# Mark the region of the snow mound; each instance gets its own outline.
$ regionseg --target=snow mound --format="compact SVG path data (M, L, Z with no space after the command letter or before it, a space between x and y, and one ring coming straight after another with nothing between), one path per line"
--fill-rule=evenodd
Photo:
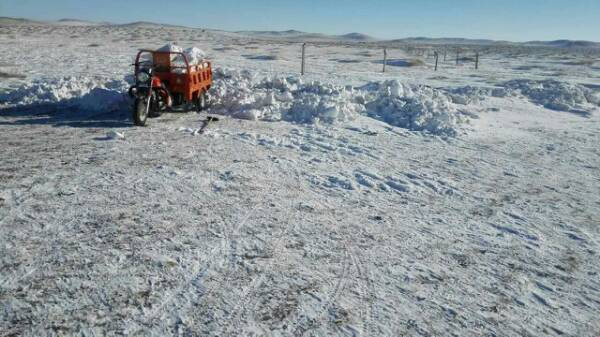
M456 136L459 123L464 122L464 117L458 111L450 96L443 91L425 86L403 84L395 80L379 83L371 83L363 88L372 92L366 96L366 109L369 116L383 121L389 124L415 131L424 131L432 134Z
M514 95L521 95L526 97L534 103L539 104L548 109L560 111L572 112L585 115L589 115L600 106L600 98L597 92L592 91L592 90L581 85L551 80L541 80L541 81L522 79L512 80L503 84L506 89Z
M128 103L128 98L126 94L128 83L124 80L110 80L86 77L66 77L55 79L41 79L28 83L22 85L7 93L0 93L0 107L52 104L56 104L65 108L78 108L90 111L112 111L119 110L126 107Z
M213 108L213 112L240 118L256 120L282 120L300 123L316 123L321 122L332 123L354 119L360 113L364 111L364 107L356 103L351 91L344 87L337 87L331 84L325 84L318 82L303 83L301 79L294 77L264 78L260 79L250 72L221 69L216 69L214 75L215 81L211 90L210 98Z
M392 125L416 131L422 131L442 135L456 135L462 116L458 111L450 96L443 91L424 86L414 86L403 84L397 81L373 82L359 88L348 86L338 86L330 83L314 82L304 82L296 77L257 78L252 72L220 69L215 70L215 79L210 95L213 112L238 118L257 120L283 120L296 123L337 123L352 120L361 115L366 115L383 121Z
M362 115L378 119L392 125L415 131L421 131L439 135L456 135L461 122L466 118L458 109L451 96L445 91L425 86L409 85L396 81L376 82L357 88L313 81L304 83L299 77L272 77L260 78L248 71L227 70L218 68L214 72L214 82L209 94L209 99L212 104L211 112L243 119L282 121L313 124L324 123L332 124L350 121ZM42 104L56 104L64 108L78 108L90 111L109 111L127 109L130 102L126 94L128 83L124 80L111 80L82 77L66 77L52 80L38 80L20 87L8 93L0 94L0 106L7 105L11 106Z
M479 103L489 96L496 97L505 97L509 94L505 88L494 88L482 87L467 86L463 87L447 89L446 90L451 97L453 102L456 104L466 105Z

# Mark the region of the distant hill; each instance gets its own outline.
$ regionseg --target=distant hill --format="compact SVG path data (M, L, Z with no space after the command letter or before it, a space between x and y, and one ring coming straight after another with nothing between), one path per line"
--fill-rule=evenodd
M0 17L0 25L28 25L26 24L35 25L42 25L45 23L41 22L23 18L2 17Z
M146 28L157 28L164 27L171 28L192 29L189 27L175 25L158 23L143 21L136 21L138 22L134 22L123 24L117 24L114 26L125 27Z
M59 25L70 26L103 26L110 25L110 23L104 22L96 22L83 20L75 19L64 18L57 21L55 23Z
M411 44L433 44L456 45L484 45L507 44L511 42L506 41L498 41L486 39L477 39L455 38L436 38L414 37L400 39L390 40L390 42L404 43Z
M525 43L526 45L539 46L544 46L562 48L600 48L600 43L598 42L587 41L579 40L557 40L553 41L530 41Z
M376 40L376 39L368 35L360 33L350 33L348 34L347 34L339 36L341 38L346 40L363 41L372 41Z
M308 42L313 41L345 41L362 42L375 41L376 39L367 35L359 33L351 33L343 35L329 35L318 33L309 33L296 30L288 30L284 31L238 31L234 33L246 36L258 38L291 40Z
M569 49L600 49L600 42L577 40L532 41L519 43L506 41L497 41L489 39L443 38L412 37L399 39L385 40L379 40L371 36L356 32L340 35L330 35L318 33L309 33L296 30L274 31L240 31L232 32L208 29L212 31L230 35L235 35L261 39L275 39L298 42L339 42L346 43L355 42L368 43L366 42L409 44L438 45L479 45L483 46L506 45L516 45L540 47L549 47ZM22 18L0 17L0 25L51 25L74 26L110 26L140 28L158 28L162 27L180 29L200 29L189 27L144 21L140 21L123 24L113 24L105 22L95 22L77 19L66 18L56 21L46 22Z

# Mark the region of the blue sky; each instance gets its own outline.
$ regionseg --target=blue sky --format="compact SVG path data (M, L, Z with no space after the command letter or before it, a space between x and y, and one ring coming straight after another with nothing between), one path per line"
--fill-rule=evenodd
M200 0L0 0L0 16L22 17L47 20L73 18L120 23L135 21L150 21L229 30L282 30L293 29L334 34L361 32L380 38L396 38L422 36L431 37L458 37L503 39L517 41L565 39L580 39L600 41L600 0L381 0L249 0L245 1L223 0L204 1Z

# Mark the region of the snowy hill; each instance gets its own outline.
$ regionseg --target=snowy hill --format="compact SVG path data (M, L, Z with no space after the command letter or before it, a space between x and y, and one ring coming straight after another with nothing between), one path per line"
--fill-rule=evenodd
M456 38L438 38L416 37L406 38L390 40L390 42L394 42L412 44L428 44L459 45L484 45L505 44L511 42L505 41L498 41L486 39L478 39Z
M600 42L596 42L579 40L556 40L554 41L534 41L526 42L525 45L538 46L545 46L561 48L600 48Z
M350 34L341 35L338 37L345 40L364 41L372 41L376 40L376 39L368 35L360 33L348 33Z
M63 19L57 20L55 23L59 25L72 26L105 26L110 25L110 23L104 22L96 22L84 20L65 18Z
M23 18L3 17L0 17L0 25L40 25L45 24L42 22Z
M351 33L343 35L329 35L318 33L309 33L296 30L288 30L286 31L240 31L234 32L241 35L259 38L269 39L269 38L286 40L303 41L307 42L310 41L349 41L360 42L375 41L376 39L367 35L359 33Z
M365 34L356 32L340 35L330 35L319 33L310 33L291 29L282 31L247 31L221 32L260 39L273 39L300 42L325 42L329 41L348 42L383 43L399 44L448 45L493 46L513 45L518 46L551 47L567 49L600 49L600 42L572 40L514 42L501 40L456 38L439 38L415 37L381 40ZM97 22L67 18L51 22L44 22L21 18L0 17L0 25L27 25L52 24L70 26L107 26L112 25L131 28L157 28L162 27L182 29L201 29L178 25L141 21L122 24L113 24L106 22ZM216 33L222 30L211 30Z

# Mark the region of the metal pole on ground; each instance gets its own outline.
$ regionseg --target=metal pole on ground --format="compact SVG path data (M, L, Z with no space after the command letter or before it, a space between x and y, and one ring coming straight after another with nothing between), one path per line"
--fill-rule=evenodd
M302 53L301 70L301 75L304 75L305 73L305 53L306 43L303 43L302 46Z
M477 52L476 55L475 65L475 69L478 70L479 66L479 52Z
M457 48L456 55L456 66L460 65L459 64L460 52Z
M384 74L386 70L387 58L387 50L388 49L384 48L384 53L383 68L383 72Z
M435 62L435 71L439 70L438 69L438 64L439 54L436 50L436 52L434 52Z

